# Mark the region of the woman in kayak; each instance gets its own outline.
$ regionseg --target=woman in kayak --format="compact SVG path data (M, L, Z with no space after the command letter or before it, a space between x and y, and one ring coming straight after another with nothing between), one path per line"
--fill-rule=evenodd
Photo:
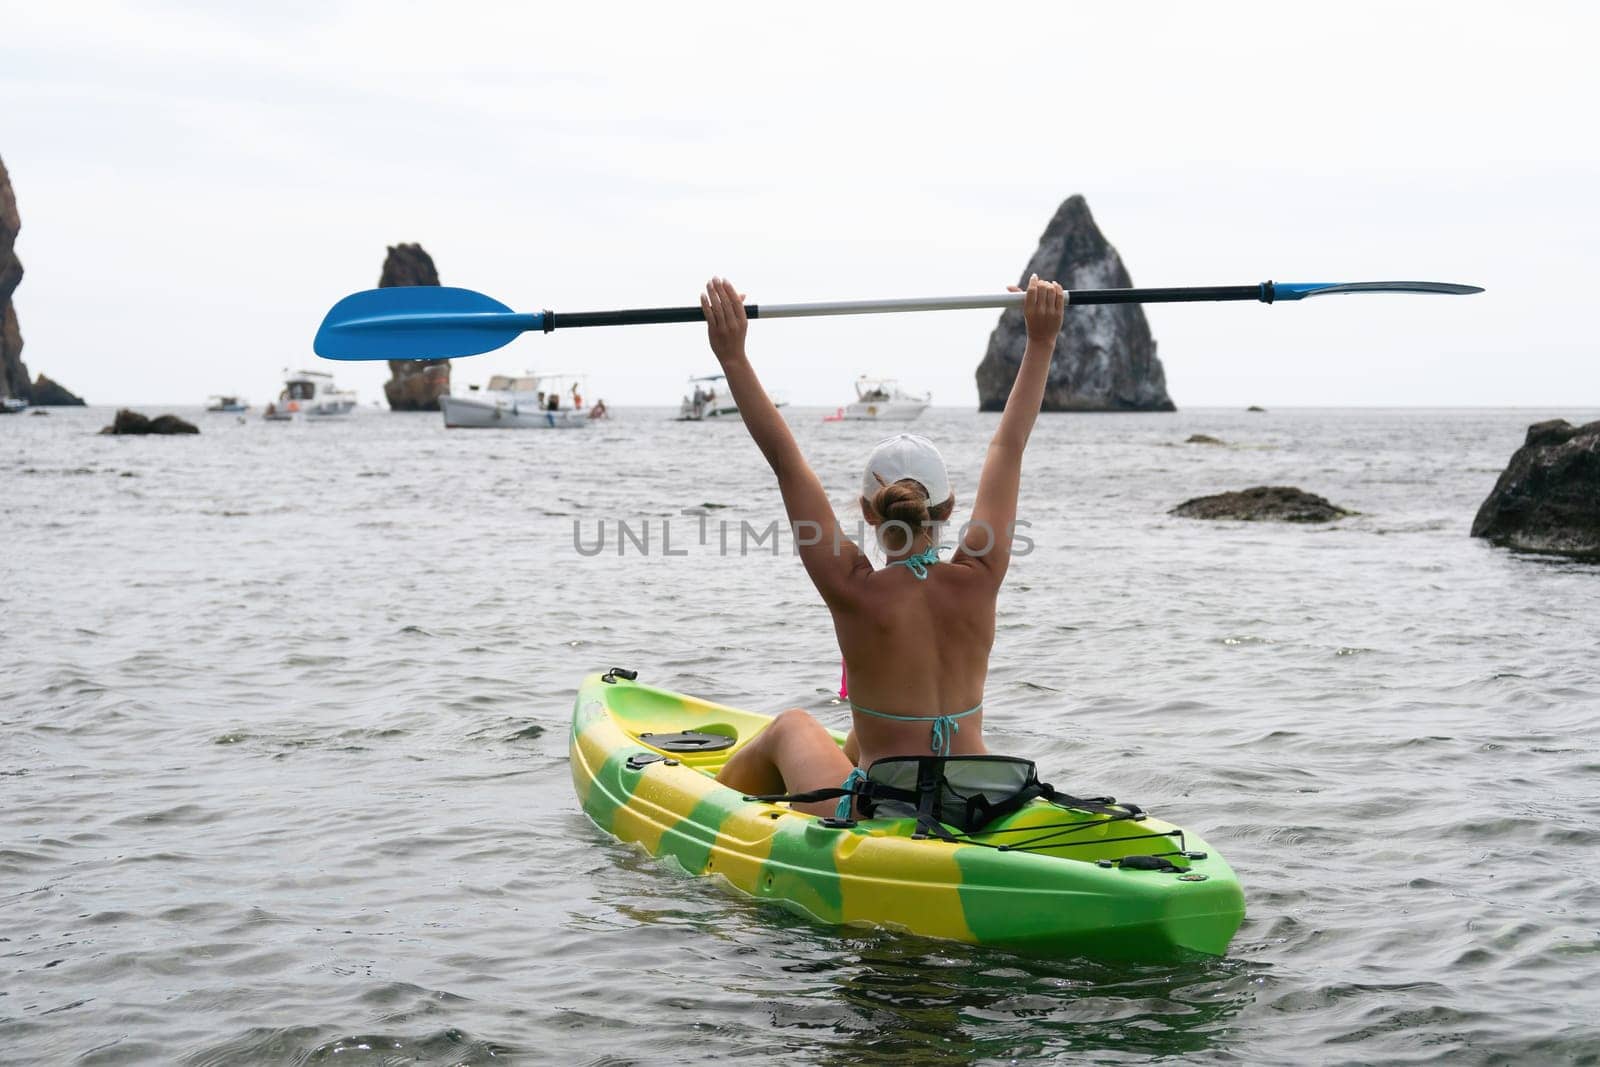
M843 751L820 721L798 708L783 712L728 760L717 780L748 794L796 793L854 783L874 760L894 755L984 755L982 700L995 624L997 594L1009 564L1023 453L1040 407L1066 300L1062 287L1033 277L1026 288L1023 309L1028 338L1023 360L983 466L970 522L950 560L939 560L938 525L949 518L955 503L942 458L927 438L903 433L880 444L869 457L860 504L890 562L880 570L845 536L822 485L759 380L745 352L747 321L743 296L725 279L710 280L701 298L711 344L744 423L777 477L801 560L831 614L848 675L853 728ZM833 814L832 802L795 803L794 807L817 814Z

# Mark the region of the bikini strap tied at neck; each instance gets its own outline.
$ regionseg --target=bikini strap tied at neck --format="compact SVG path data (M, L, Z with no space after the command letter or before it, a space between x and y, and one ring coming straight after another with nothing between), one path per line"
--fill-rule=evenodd
M940 562L938 555L941 546L933 545L923 552L912 555L900 560L890 562L888 566L904 565L919 580L926 580L929 567Z

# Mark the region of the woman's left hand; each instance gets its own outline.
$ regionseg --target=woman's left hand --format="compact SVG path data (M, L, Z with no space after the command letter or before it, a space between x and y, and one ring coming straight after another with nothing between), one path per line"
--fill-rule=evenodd
M708 282L700 299L707 326L710 346L720 362L744 358L748 321L744 305L745 298L726 279L714 278Z

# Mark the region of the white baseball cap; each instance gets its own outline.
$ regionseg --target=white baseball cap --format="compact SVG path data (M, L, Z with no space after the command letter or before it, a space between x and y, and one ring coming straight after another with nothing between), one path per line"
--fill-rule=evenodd
M923 436L909 433L901 433L880 442L869 456L863 478L862 496L870 502L882 487L907 478L913 479L926 487L930 507L938 506L953 496L943 457L930 440Z

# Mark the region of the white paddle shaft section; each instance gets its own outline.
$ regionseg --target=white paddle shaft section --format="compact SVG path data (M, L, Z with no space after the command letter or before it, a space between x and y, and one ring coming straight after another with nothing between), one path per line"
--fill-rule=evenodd
M1021 307L1026 293L1009 293L946 297L935 297L784 304L773 305L757 303L757 318L762 319L771 318L869 314L939 310L979 309ZM1070 292L1066 297L1070 303Z

